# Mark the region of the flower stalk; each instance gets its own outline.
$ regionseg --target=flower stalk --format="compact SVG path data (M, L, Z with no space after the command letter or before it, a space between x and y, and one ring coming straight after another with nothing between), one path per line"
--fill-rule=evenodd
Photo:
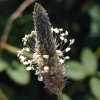
M55 94L57 94L57 100L63 100L62 93L63 92L59 91Z
M57 94L58 100L62 100L62 92L61 92L65 86L67 78L67 67L63 67L65 66L63 65L66 60L69 59L69 56L65 56L63 55L71 49L70 46L71 45L74 43L74 39L70 39L69 41L69 45L64 50L63 48L65 44L66 44L68 40L67 39L68 32L66 30L64 33L62 28L59 28L61 29L51 27L51 25L49 21L49 19L47 15L46 11L40 4L36 3L34 7L33 18L34 22L35 30L32 31L31 34L25 36L22 40L23 44L24 44L25 48L21 49L23 50L18 51L18 55L19 59L23 65L28 65L27 70L34 70L36 71L35 75L38 75L38 80L44 83L46 88L50 91L56 94ZM24 56L26 52L30 53L30 55Z

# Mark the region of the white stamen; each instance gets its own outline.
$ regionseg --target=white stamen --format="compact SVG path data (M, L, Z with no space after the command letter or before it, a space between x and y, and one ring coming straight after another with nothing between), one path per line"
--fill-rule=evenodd
M64 50L67 52L72 48L68 47Z
M61 64L65 62L63 61L65 60L61 59L59 61Z
M38 80L40 81L43 81L43 76L38 76Z
M22 42L26 42L27 40L28 39L24 38L23 37Z
M58 30L63 31L63 29L61 28Z
M52 26L51 29L52 33L54 31Z
M18 52L17 57L21 57L20 56L22 53L23 55L22 50L18 51L16 52Z
M57 50L56 49L57 53L61 53L61 50Z
M43 58L48 59L49 57L49 55L43 55Z
M64 42L67 43L67 39L64 39Z
M16 51L19 53L21 53L21 49L20 51Z
M39 53L33 53L33 59L37 59L37 58L41 56L37 54Z
M26 46L26 42L24 42L23 45Z
M21 56L19 58L21 62L25 62L24 61L26 58L27 57Z
M23 65L26 65L31 64L27 61L23 62Z
M38 62L43 62L43 59L42 58L38 58Z
M64 36L66 35L63 33L59 35Z
M43 59L39 58L38 59L36 62L38 63L38 66L43 66Z
M18 58L20 55L20 53L18 53L17 56Z
M48 72L49 71L49 67L47 66L45 66L44 69L45 72Z
M67 56L66 55L65 59L69 59L71 57Z
M32 38L33 34L30 34L30 38Z
M66 39L62 36L60 36L60 39L62 40Z
M31 31L31 35L32 33L34 36L35 31Z
M59 56L62 56L63 54L61 50L56 50Z
M68 31L66 31L65 34L68 35Z
M59 33L59 31L56 27L55 29L53 29L55 33Z
M29 66L25 69L28 70L32 70L32 67Z
M25 49L28 53L30 50L29 48L25 48Z
M38 58L42 55L38 55L36 57Z
M70 39L70 45L74 43L75 40L74 39Z
M35 76L36 75L40 74L39 70L36 70Z
M27 36L26 34L24 38L27 40L28 38L28 34Z

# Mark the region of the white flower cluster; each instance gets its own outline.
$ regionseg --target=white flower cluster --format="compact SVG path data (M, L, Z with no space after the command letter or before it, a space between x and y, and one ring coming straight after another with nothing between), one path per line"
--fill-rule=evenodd
M22 40L23 43L26 47L19 51L18 50L18 55L16 56L18 56L20 60L23 65L27 65L29 66L25 69L28 70L36 70L35 76L36 75L38 75L38 79L39 81L43 81L43 75L44 73L48 73L50 69L48 65L45 65L44 67L44 63L43 59L49 60L47 59L49 59L49 55L45 55L41 56L41 54L37 51L39 51L37 47L36 49L37 42L37 38L36 35L37 35L35 31L32 31L30 35L25 35L25 36ZM51 30L53 34L55 40L56 50L58 56L58 60L59 60L58 64L62 65L65 61L67 59L69 59L69 56L64 57L64 53L68 52L71 48L69 47L70 45L74 43L74 39L70 39L69 41L69 45L68 47L63 50L62 50L64 45L67 43L67 38L66 38L68 34L67 30L65 33L62 33L63 29L59 28L61 29L54 28L56 29L52 28L51 29ZM63 73L64 72L63 74L65 74L65 69L66 68L62 68L63 71L64 69ZM59 42L60 40L60 44Z
M68 52L71 48L70 49L70 45L72 45L73 44L75 40L74 39L70 39L69 42L70 42L68 46L68 47L63 50L62 50L64 45L67 43L67 37L68 33L66 30L65 33L60 33L64 30L61 28L60 29L54 28L56 29L51 28L52 31L55 35L55 42L57 46L57 47L56 51L59 56L59 61L62 65L64 63L66 59L69 59L69 56L64 57L64 53ZM58 43L59 41L60 38L60 43ZM59 46L59 50L58 48Z

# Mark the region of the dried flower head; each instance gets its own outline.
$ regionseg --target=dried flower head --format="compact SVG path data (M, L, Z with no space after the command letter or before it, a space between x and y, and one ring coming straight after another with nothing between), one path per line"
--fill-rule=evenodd
M40 4L36 3L34 7L33 18L34 19L35 31L32 31L31 34L25 36L22 40L25 47L20 51L18 51L18 56L22 64L23 63L24 65L28 65L27 70L36 70L35 75L38 75L38 79L39 81L43 81L45 83L45 87L51 91L52 92L62 91L62 90L65 86L67 74L66 73L66 69L63 65L66 59L69 59L69 56L64 57L64 53L68 52L71 48L70 49L70 45L74 43L74 39L70 39L69 42L70 42L68 47L67 48L63 50L63 46L67 43L67 37L68 33L66 30L64 33L62 28L59 29L51 27L51 25L49 21L49 19L45 10ZM60 40L60 44L59 42Z

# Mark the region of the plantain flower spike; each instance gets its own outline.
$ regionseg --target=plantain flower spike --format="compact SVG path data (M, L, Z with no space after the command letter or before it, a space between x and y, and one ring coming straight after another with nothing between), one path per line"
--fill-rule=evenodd
M62 90L65 86L67 77L66 70L67 70L63 65L66 59L69 59L69 56L64 57L64 53L68 52L71 49L70 46L71 45L74 43L74 39L71 39L70 38L68 47L63 50L64 45L67 43L67 37L68 33L66 30L64 33L62 28L59 28L61 29L51 27L51 25L45 9L39 4L37 3L35 3L33 15L34 24L35 30L32 31L31 34L25 36L22 40L23 44L24 44L25 48L21 49L23 50L18 51L18 55L19 59L23 65L27 65L28 67L25 69L30 70L35 70L35 75L38 75L38 80L44 82L46 88L50 91L55 93L58 91L62 91Z

